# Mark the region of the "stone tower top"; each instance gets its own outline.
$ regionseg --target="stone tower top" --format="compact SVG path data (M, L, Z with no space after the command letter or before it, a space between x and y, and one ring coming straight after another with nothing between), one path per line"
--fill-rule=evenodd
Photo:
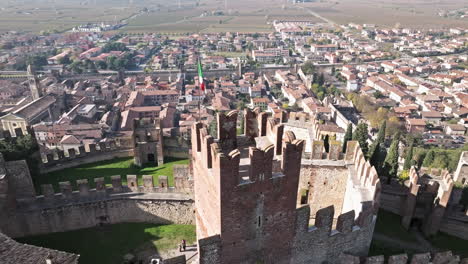
M28 80L29 86L33 100L33 101L38 99L43 96L43 92L39 81L37 78L36 73L32 65L28 65L27 71L28 75Z

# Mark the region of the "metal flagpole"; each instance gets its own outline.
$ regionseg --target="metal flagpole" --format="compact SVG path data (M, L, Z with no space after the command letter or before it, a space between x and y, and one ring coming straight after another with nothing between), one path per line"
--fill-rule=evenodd
M199 122L201 122L201 103L200 101L201 97L199 94L198 99L198 106ZM199 73L199 93L201 94L202 81L204 80L200 80L201 77ZM200 58L198 60L198 67L200 67L201 69L202 66Z

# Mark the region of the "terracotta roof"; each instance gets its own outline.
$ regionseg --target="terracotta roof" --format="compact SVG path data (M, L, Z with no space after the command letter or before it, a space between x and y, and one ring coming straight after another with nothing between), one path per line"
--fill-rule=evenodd
M26 119L31 119L35 117L41 113L46 109L55 103L56 101L55 97L53 96L48 95L40 98L20 108L13 112L13 114L20 116Z
M424 126L426 125L426 121L423 119L407 119L407 121L410 125L415 126Z
M73 135L65 135L62 139L60 143L63 144L79 144L81 143L80 140L79 140Z
M434 111L424 111L420 113L423 118L442 118L442 114L440 112Z

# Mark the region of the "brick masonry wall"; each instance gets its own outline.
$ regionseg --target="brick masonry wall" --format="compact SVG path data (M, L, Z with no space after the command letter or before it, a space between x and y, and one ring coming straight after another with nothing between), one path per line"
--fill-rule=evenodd
M337 167L329 166L317 167L310 171L310 179L309 179L311 186L308 200L311 210L311 215L315 215L318 210L329 206L333 205L338 216L342 211L342 207L348 179L348 169L345 167Z
M367 215L365 221L361 222L360 226L355 225L354 217L354 213L349 213L339 216L336 230L332 230L332 225L334 216L332 207L325 208L320 210L315 217L316 221L315 226L309 227L309 217L310 209L306 206L299 209L296 223L297 227L296 234L294 241L291 263L298 264L321 263L339 263L339 257L342 252L347 252L353 255L362 256L366 256L370 247L371 239L374 229L376 218L374 215Z

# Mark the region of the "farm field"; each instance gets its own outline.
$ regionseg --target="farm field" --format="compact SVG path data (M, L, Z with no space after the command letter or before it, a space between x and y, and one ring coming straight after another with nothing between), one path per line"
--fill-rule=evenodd
M318 14L339 24L346 24L351 22L393 26L398 23L402 26L409 26L413 27L426 28L430 27L435 28L440 27L459 26L468 27L468 19L443 18L437 15L440 10L451 10L466 6L466 1L460 0L448 0L444 1L436 0L395 0L391 1L385 0L323 0L300 5Z
M94 23L119 21L130 16L138 10L136 7L121 6L101 4L99 6L89 5L81 5L72 3L62 4L58 0L56 5L36 3L12 4L0 7L0 32L14 30L12 31L32 32L37 33L41 31L57 31L59 32L68 30L78 25L90 22Z
M208 0L207 2L203 2L197 7L186 7L180 10L161 10L141 15L129 21L128 25L122 29L123 32L138 33L144 32L175 33L192 33L205 32L209 33L224 32L240 32L244 33L261 32L273 32L271 21L279 19L291 19L308 20L312 22L320 22L322 21L309 14L304 10L300 10L295 7L283 8L279 5L274 5L264 6L264 3L269 1L251 1L241 0L234 3L225 10L223 5L220 6L219 3ZM212 16L212 12L217 10L222 12L222 14ZM278 1L270 1L278 4ZM239 3L246 3L244 5Z
M142 175L153 175L155 184L157 184L157 180L160 175L168 176L168 182L169 186L174 186L173 166L177 164L188 164L188 160L165 160L166 163L157 167L148 166L140 168L134 165L132 158L120 158L112 160L93 163L73 168L69 168L39 176L33 179L37 192L40 193L40 184L52 184L57 193L59 191L58 184L59 182L70 181L76 191L76 180L83 179L87 179L91 189L94 188L94 178L104 177L107 185L111 184L110 177L114 175L120 175L125 186L126 182L126 175L137 175L139 184L142 185Z
M468 18L458 19L452 17L446 18L438 16L439 10L452 10L466 6L464 0L391 0L319 0L294 5L283 0L263 0L259 1L243 0L198 0L181 0L180 8L177 1L153 0L89 0L85 1L73 0L57 0L53 1L43 0L25 0L20 2L7 0L7 4L0 7L0 32L9 30L33 32L48 31L66 31L77 25L88 23L113 22L128 18L128 25L121 30L130 33L155 32L171 34L202 32L271 32L272 28L269 22L288 19L303 20L308 20L312 22L324 22L310 14L309 10L340 24L345 24L351 22L393 26L398 23L402 26L410 26L426 28L431 27L468 26ZM214 11L223 12L213 16ZM138 12L144 9L149 12L143 13Z
M123 259L124 255L130 253L137 254L144 250L159 254L168 250L175 249L182 239L185 239L189 245L195 242L196 238L195 231L195 226L189 225L159 225L143 223L124 223L73 231L28 237L17 239L19 242L78 254L80 255L79 264L95 264L93 263L108 264L123 263Z

